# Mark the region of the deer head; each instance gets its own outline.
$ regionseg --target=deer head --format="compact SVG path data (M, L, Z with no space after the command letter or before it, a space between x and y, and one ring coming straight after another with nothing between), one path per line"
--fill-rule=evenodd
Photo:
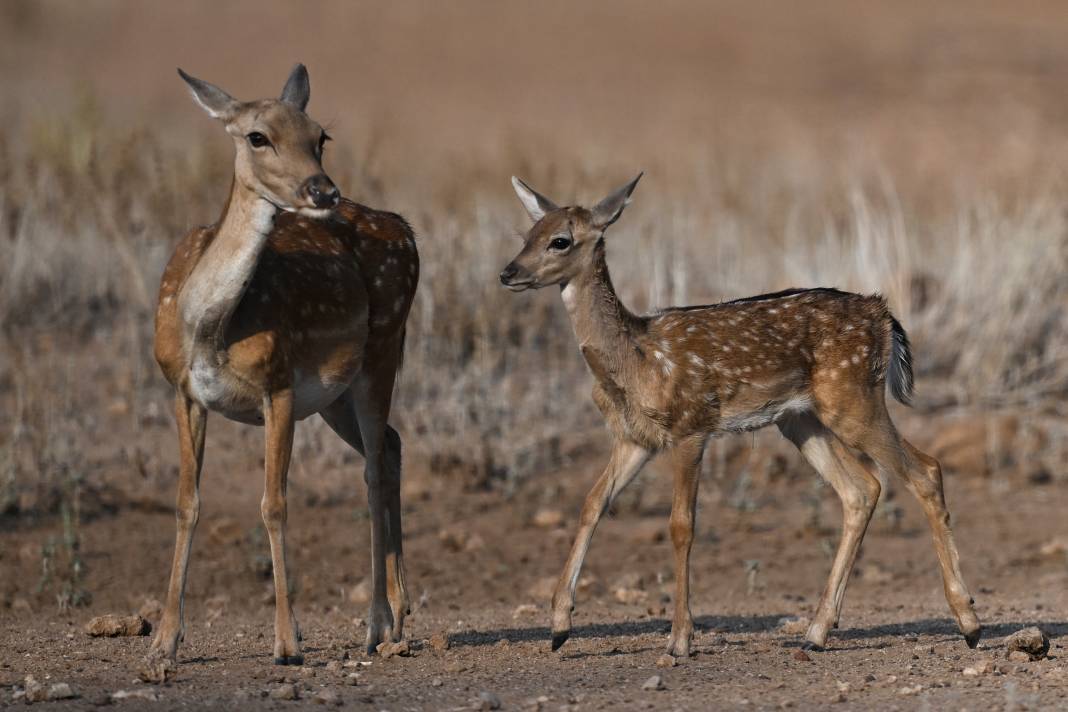
M512 178L513 187L534 223L524 238L524 247L500 274L501 283L514 292L557 284L564 285L593 266L595 253L602 242L606 229L619 218L642 174L641 173L630 182L610 194L591 209L576 206L561 208L517 178Z
M235 181L280 209L315 217L325 217L340 199L339 191L324 171L321 163L324 145L329 138L321 126L305 113L310 93L309 77L305 66L299 63L292 71L279 98L245 102L238 101L217 86L191 76L179 68L178 73L188 85L195 100L210 116L222 122L235 143Z

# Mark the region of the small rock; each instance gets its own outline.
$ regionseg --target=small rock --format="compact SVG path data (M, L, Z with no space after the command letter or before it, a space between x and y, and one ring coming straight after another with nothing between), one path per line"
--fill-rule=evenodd
M1033 660L1030 654L1020 650L1012 650L1007 653L1007 658L1010 662L1023 663L1027 663Z
M677 666L677 661L675 657L669 654L664 654L659 656L655 663L658 668L669 668Z
M964 668L962 672L963 676L973 677L988 674L995 672L995 664L993 658L985 658L978 661L973 665Z
M800 617L790 617L782 618L778 621L781 632L787 635L799 635L803 634L808 630L810 623L809 618L802 616Z
M130 690L120 690L111 694L112 701L119 701L132 699L137 700L141 700L154 702L159 700L158 694L150 688L138 688Z
M147 635L152 631L152 626L146 619L139 615L123 616L110 614L93 618L85 627L85 631L89 636L97 637L142 636Z
M1021 651L1027 654L1030 660L1038 660L1045 657L1049 649L1049 639L1046 633L1037 627L1032 626L1021 630L1014 633L1006 639L1006 646L1009 651Z
M441 687L443 684L443 680L439 677L437 677L432 679L431 684L432 687Z
M85 695L85 699L88 704L95 706L106 706L112 704L112 699L110 694L103 690L90 691Z
M517 606L512 615L513 619L517 619L523 617L537 615L539 611L538 606L531 604L522 604Z
M352 672L347 674L345 681L346 685L351 686L357 686L359 679L359 673Z
M449 650L451 643L447 632L442 631L435 633L430 637L428 642L430 647L437 652L444 652Z
M497 695L492 692L486 691L479 692L479 709L484 711L497 710L501 708L501 702Z
M68 683L62 682L51 684L46 698L49 700L58 700L71 699L77 697L76 693L72 689Z
M27 703L32 703L46 701L48 698L48 691L31 675L27 675L24 680L24 684L23 697Z
M908 686L902 687L898 690L898 694L902 696L908 696L915 695L922 691L922 685L917 685L913 686Z
M271 691L269 696L273 699L282 700L295 700L299 698L299 691L296 685L289 683L280 685Z
M660 675L653 675L642 684L642 690L647 691L660 691L666 689L666 688Z
M338 694L332 690L328 689L323 689L316 693L312 700L318 704L338 706L342 704L342 700Z
M792 658L797 661L807 662L811 662L811 658L803 649L797 648L792 655Z
M411 655L410 644L406 641L401 641L396 643L392 642L384 642L379 644L376 649L379 655L384 659L389 659L393 657L406 657Z
M546 508L536 512L532 520L533 525L541 528L552 529L559 527L564 523L565 518L563 512L559 510Z

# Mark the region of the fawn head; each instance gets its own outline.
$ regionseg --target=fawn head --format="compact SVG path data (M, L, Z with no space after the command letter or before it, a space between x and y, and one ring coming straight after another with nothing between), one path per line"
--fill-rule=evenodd
M534 223L524 238L524 247L500 274L501 283L514 292L557 284L564 286L575 277L582 274L594 264L594 255L603 238L606 229L619 218L642 174L640 174L627 184L613 192L592 208L574 207L560 207L535 191L518 178L512 177L513 187Z
M321 163L324 145L329 138L321 126L304 113L311 93L307 69L299 63L292 71L279 98L245 102L238 101L218 87L178 70L180 76L187 83L196 102L212 117L221 121L235 142L235 180L278 208L315 217L324 217L338 204L340 196L336 186L325 173Z

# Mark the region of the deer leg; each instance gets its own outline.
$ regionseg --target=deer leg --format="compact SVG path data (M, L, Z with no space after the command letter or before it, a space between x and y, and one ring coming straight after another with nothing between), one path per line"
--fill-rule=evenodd
M268 534L272 559L275 594L275 626L274 663L281 665L303 665L303 656L300 651L296 620L291 606L285 543L287 515L286 488L294 432L293 399L291 390L268 395L264 403L266 451L265 456L265 487L261 505L262 517Z
M674 464L675 476L670 524L670 530L675 556L676 593L672 629L667 648L669 654L684 658L689 656L693 632L693 620L689 605L690 557L694 533L697 496L700 477L700 464L706 437L702 436L685 441L674 448L671 454Z
M579 529L564 569L556 585L552 600L552 650L558 650L569 637L575 593L581 568L593 534L600 519L610 506L614 498L638 473L651 456L649 451L633 443L617 440L614 444L609 463L603 473L588 494L581 511Z
M858 438L858 447L884 469L896 473L905 483L906 487L920 502L930 525L943 580L945 596L969 647L975 648L981 636L981 626L973 608L974 602L960 572L959 556L950 526L950 515L945 503L941 469L938 461L918 450L900 436L887 414Z
M399 545L400 530L396 530L396 540L390 535L390 508L392 499L388 482L391 476L387 464L387 419L390 408L395 371L384 368L371 369L371 364L366 364L364 372L357 376L351 389L359 431L363 441L365 453L365 474L371 519L372 577L372 597L366 643L368 654L374 653L380 643L399 639L402 621L395 618L389 594L391 580L396 590L403 578L397 574L401 565ZM399 505L399 480L396 500ZM399 594L395 589L394 598L399 600ZM398 606L398 613L405 612Z
M207 410L178 391L175 400L175 411L179 443L180 463L176 510L177 530L175 548L166 602L159 626L151 647L150 657L175 660L178 642L183 637L184 621L184 591L193 536L199 516L199 483L202 466L207 414Z
M848 448L810 412L783 421L778 425L784 436L795 444L808 462L834 489L841 502L843 513L842 534L827 583L818 605L816 614L806 634L805 649L820 650L824 648L830 628L837 626L848 580L868 525L877 503L881 488L878 480Z
M387 567L387 595L395 623L392 631L394 640L399 641L403 631L402 626L404 617L410 613L410 601L406 587L402 557L402 539L400 507L401 444L400 435L388 424L385 431L385 476L386 505L389 511L388 531L390 547L398 553L393 559L387 558L387 562L396 565ZM350 391L346 391L340 398L320 413L324 420L341 438L361 455L365 457L365 448L356 417L355 405Z

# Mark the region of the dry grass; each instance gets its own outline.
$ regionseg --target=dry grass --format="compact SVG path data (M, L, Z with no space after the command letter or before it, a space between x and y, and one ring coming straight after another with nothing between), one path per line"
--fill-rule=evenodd
M782 19L735 6L725 15L683 2L672 24L641 32L649 6L633 5L633 23L616 17L585 60L582 31L553 25L576 72L571 83L510 54L486 33L497 28L525 49L547 20L517 6L492 12L468 47L442 41L440 34L480 14L475 4L420 24L414 10L373 10L386 28L404 25L442 55L421 54L414 39L393 69L442 109L438 125L408 112L401 121L378 110L342 120L326 167L352 198L405 213L421 236L423 270L395 412L410 454L474 481L513 481L565 459L600 422L587 396L589 381L555 294L505 294L495 275L516 250L525 221L506 180L514 172L562 202L596 199L640 168L648 172L626 216L610 233L609 257L621 295L635 309L718 300L786 287L824 285L885 294L913 337L922 384L920 407L1043 403L1055 410L1068 385L1065 271L1068 249L1066 134L1055 121L1064 104L1048 97L1046 67L1068 64L1052 41L1036 42L992 68L977 63L974 43L942 43L936 30L968 25L962 17L911 7L892 27L859 18L828 26L837 3L801 20L817 35L799 45ZM145 428L166 424L170 396L151 359L151 319L158 276L176 238L189 227L216 217L229 177L228 145L185 98L170 68L148 77L136 68L87 93L65 91L68 75L46 63L36 79L60 94L45 104L30 101L24 74L4 80L28 104L5 110L0 135L0 464L0 509L34 511L45 493L96 477L109 449L138 460L137 441ZM21 32L5 50L28 67L59 39L41 34L41 20L76 12L67 7L12 4ZM1056 22L1018 21L991 8L971 18L990 47L1003 45L1004 34L1049 40ZM317 75L315 56L337 60L334 44L299 41L320 97L351 90L337 64ZM415 110L406 87L380 82L389 68L374 64L358 91ZM57 31L92 72L114 79L117 54L88 54L84 39L68 27ZM327 459L344 457L342 447L314 426L304 429L297 447ZM738 53L690 36L685 23L711 21ZM141 17L159 51L168 65L186 60L151 21ZM640 63L616 78L610 61L628 62L630 41L641 35ZM226 69L196 66L207 77L228 85ZM438 73L428 79L414 71L440 59ZM142 89L151 112L130 111ZM92 440L95 460L70 441ZM195 15L171 8L179 27ZM493 50L503 66L493 68L483 53ZM298 22L282 12L264 23Z

